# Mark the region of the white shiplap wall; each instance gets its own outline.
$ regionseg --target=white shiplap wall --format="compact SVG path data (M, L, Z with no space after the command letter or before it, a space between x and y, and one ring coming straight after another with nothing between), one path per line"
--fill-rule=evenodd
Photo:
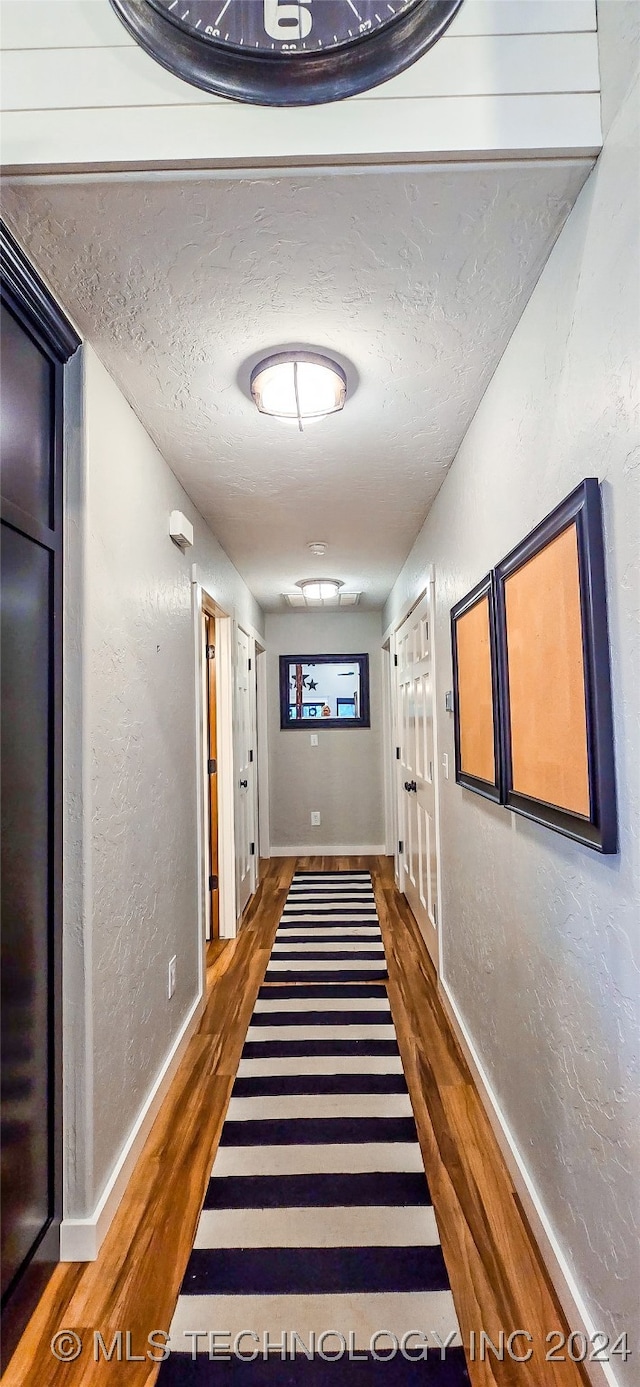
M291 111L249 107L223 101L173 78L136 46L104 0L2 0L0 7L2 161L5 166L28 169L79 166L288 161L505 155L523 153L596 153L601 143L595 0L467 0L444 38L412 68L375 90L345 102Z

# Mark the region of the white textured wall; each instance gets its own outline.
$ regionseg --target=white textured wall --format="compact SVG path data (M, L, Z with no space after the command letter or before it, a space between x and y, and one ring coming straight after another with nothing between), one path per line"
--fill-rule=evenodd
M607 135L620 106L634 83L637 74L638 54L640 43L640 5L637 0L597 0L597 17L599 48L599 61L601 76L601 98L603 135Z
M66 1216L83 1217L92 1211L154 1080L198 991L195 733L195 663L190 564L197 562L199 578L229 612L261 629L263 614L90 346L84 348L84 449L76 431L70 459L67 589L67 859L65 974L66 1017L65 1060L68 1149L75 1149L75 1167L67 1172ZM195 547L184 555L168 538L168 520L171 509L183 510L195 526ZM168 961L177 954L177 989L170 1003L166 997Z
M606 858L461 789L451 780L441 782L444 973L597 1330L636 1334L640 1275L638 1251L640 1173L637 1093L640 847L639 758L639 424L638 103L636 90L614 120L601 158L577 201L388 602L387 623L419 588L426 563L436 565L437 597L438 709L451 682L449 608L585 476L596 475L603 483L621 853ZM638 1383L637 1342L633 1358L614 1367L620 1383ZM453 759L453 720L440 712L440 747Z
M266 636L268 668L269 768L270 782L270 832L272 845L281 848L308 846L311 853L315 846L376 846L384 843L384 821L382 753L381 654L381 617L377 612L311 612L266 615ZM279 699L279 654L358 653L369 653L370 677L371 728L333 729L311 726L304 730L281 730ZM321 827L310 828L310 811L321 811ZM318 732L319 746L313 749L310 743L310 732Z

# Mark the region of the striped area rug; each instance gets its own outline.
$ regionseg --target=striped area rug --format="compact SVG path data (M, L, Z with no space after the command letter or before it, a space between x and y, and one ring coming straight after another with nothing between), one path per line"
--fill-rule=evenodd
M265 983L319 982L381 982L386 976L386 963L370 873L298 873L294 876L276 936L265 978Z
M246 1387L325 1387L378 1387L462 1387L468 1380L458 1326L386 991L384 951L369 873L295 874L252 1016L195 1239L171 1327L171 1355L161 1369L161 1387L225 1383Z

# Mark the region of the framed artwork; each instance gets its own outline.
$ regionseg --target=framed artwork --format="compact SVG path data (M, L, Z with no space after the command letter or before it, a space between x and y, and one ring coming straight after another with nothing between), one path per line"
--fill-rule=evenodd
M492 574L488 574L477 586L452 608L451 616L454 698L455 776L457 783L494 801L501 800L500 748L494 593Z
M311 721L317 726L332 728L364 728L370 726L369 678L369 658L367 654L280 655L280 705L282 729L308 728Z
M588 478L528 535L494 570L503 801L510 809L606 854L617 851L615 780L603 540L600 489L596 478Z

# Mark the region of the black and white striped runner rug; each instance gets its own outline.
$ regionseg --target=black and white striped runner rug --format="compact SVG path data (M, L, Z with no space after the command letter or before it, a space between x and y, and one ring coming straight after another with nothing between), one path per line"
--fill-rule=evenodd
M387 1384L391 1387L460 1387L468 1381L457 1321L386 991L386 966L370 873L295 873L249 1027L195 1239L171 1327L170 1356L161 1369L161 1387L229 1383L247 1387Z

